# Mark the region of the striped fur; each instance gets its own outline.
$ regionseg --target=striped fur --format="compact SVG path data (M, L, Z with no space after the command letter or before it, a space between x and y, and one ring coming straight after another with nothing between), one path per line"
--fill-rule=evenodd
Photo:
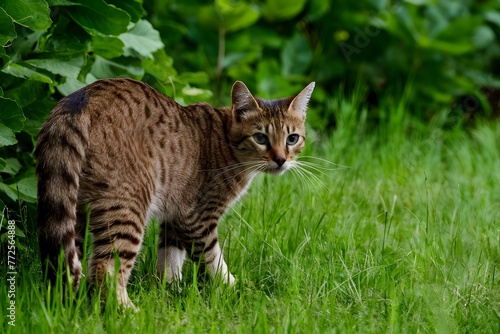
M229 273L218 242L217 227L218 221L229 205L243 194L258 171L279 174L289 168L303 147L305 138L304 120L308 100L315 84L311 84L294 98L266 101L254 97L242 82L236 82L232 91L232 108L215 108L205 103L183 107L141 82L129 79L109 79L96 82L62 99L52 112L40 131L36 150L38 183L38 224L41 255L47 277L54 282L58 256L62 250L76 289L82 274L81 262L86 219L86 209L90 208L90 228L93 238L93 251L89 265L89 280L96 284L101 284L106 274L117 275L117 294L120 304L132 306L126 290L127 281L141 247L146 224L154 216L161 224L158 259L158 275L166 275L169 281L180 280L183 260L188 257L196 261L203 257L208 271L213 276L220 274L224 282L234 284L234 277ZM120 258L119 272L115 273L115 252Z

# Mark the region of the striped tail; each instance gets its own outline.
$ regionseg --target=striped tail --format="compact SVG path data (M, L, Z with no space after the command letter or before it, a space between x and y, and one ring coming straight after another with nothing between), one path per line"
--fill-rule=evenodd
M64 98L54 109L39 133L35 154L37 161L36 170L38 178L38 211L37 218L39 242L44 277L55 283L58 270L58 261L61 250L64 252L64 256L67 267L59 268L64 272L68 268L70 272L74 288L77 290L82 273L81 256L80 247L77 243L76 229L79 182L89 138L89 120L82 112L86 99L84 89Z

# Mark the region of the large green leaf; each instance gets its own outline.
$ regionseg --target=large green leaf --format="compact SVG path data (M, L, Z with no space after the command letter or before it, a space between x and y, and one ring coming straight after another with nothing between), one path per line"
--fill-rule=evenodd
M69 31L65 31L66 27L63 25L59 26L59 24L54 27L56 31L51 34L44 45L44 52L53 54L57 54L58 57L70 57L76 54L82 54L88 51L87 40L82 38L82 36L76 36Z
M8 197L14 201L17 201L18 199L17 192L8 186L10 185L5 184L2 182L0 182L0 191L6 193ZM1 136L0 139L1 141Z
M17 159L13 158L9 158L5 160L1 159L0 160L0 172L10 174L10 175L14 175L18 173L22 166L21 165Z
M11 129L4 125L5 124L0 123L0 147L13 145L17 143L14 132Z
M139 54L140 56L153 59L153 53L165 46L161 40L159 32L153 28L153 26L148 21L142 20L136 24L127 32L120 35L119 38L125 45L124 54L126 56L133 56Z
M0 118L0 122L15 132L18 132L22 130L25 119L21 109L14 100L8 99L0 96L0 111L1 109Z
M24 80L22 83L6 91L5 92L5 97L16 101L17 105L23 108L30 104L38 102L42 99L48 94L46 84L38 81L28 80Z
M475 48L473 41L475 30L482 24L482 20L480 17L468 16L467 17L461 18L451 21L449 25L433 39L429 40L422 39L418 41L420 46L437 50L441 52L457 55L465 54L474 50Z
M304 74L306 70L311 62L312 58L312 52L310 47L307 41L302 34L296 33L293 37L286 42L281 54L281 57L283 65L283 73L285 76L298 75Z
M48 71L52 73L71 78L77 78L81 68L84 63L84 59L83 54L81 56L68 59L58 59L54 58L44 59L36 59L28 60L25 62L37 68L40 68Z
M248 27L254 24L258 19L260 15L256 8L249 4L242 1L236 2L229 0L216 0L214 4L202 7L198 12L198 18L203 25L210 27L216 30L222 27L225 31L230 32L240 30Z
M473 43L475 47L480 48L484 48L490 45L495 42L495 33L489 26L483 25L477 28L474 33L473 38Z
M107 60L96 55L96 59L92 67L91 74L99 79L105 78L116 77L130 77L134 78L139 79L144 75L144 71L139 60L131 58L121 58L113 59L113 61Z
M495 24L495 25L500 26L500 12L499 12L495 10L492 10L485 13L484 14L484 18L488 21Z
M138 22L140 18L144 16L145 12L143 6L142 8L142 4L135 0L107 0L106 2L115 6L125 11L130 15L132 23L133 22Z
M123 10L107 4L102 0L76 0L72 3L78 3L78 6L72 6L68 8L69 16L91 34L117 35L126 32L131 19L130 15Z
M115 58L123 55L125 45L118 37L110 36L92 36L92 44L91 46L94 53L95 54L107 59Z
M7 14L3 8L0 8L0 46L4 46L8 41L12 40L16 37L16 33L14 25L12 21L12 18Z
M34 137L38 134L40 130L43 123L46 119L51 110L55 107L56 103L55 99L47 97L43 98L39 98L34 102L24 107L23 108L23 112L26 117L26 122L25 120L23 131L29 134ZM58 90L61 85L58 85Z
M20 63L13 63L0 70L3 72L12 75L16 77L38 81L46 83L53 83L53 80L47 75L34 70Z
M37 179L34 175L22 179L16 183L8 186L18 195L18 197L26 202L35 203L37 199Z
M50 11L47 2L43 0L0 0L0 6L16 23L29 28L34 31L43 31L48 29L52 22L50 18Z
M75 78L66 78L65 82L64 83L57 86L57 90L64 96L66 96L76 91L77 90L82 88L88 84L83 82Z
M164 49L159 49L154 55L154 59L147 58L143 60L142 64L145 71L149 74L157 78L163 82L169 82L173 77L177 76L177 73L173 66L173 59L167 55Z
M262 13L265 18L270 21L276 21L289 19L294 17L301 12L305 5L308 0L292 0L294 1L286 0L267 0L262 6Z

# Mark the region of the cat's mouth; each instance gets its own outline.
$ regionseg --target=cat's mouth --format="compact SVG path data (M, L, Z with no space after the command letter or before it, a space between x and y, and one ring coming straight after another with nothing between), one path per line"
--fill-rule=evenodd
M289 169L290 165L290 163L286 162L280 165L274 162L275 161L270 161L269 163L268 161L267 168L263 171L265 172L272 175L280 175L284 173Z

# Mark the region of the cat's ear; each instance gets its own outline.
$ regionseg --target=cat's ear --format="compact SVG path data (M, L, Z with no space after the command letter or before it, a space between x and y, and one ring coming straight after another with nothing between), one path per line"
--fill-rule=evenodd
M247 111L259 109L258 103L257 102L252 94L243 82L237 81L233 84L231 96L232 96L232 108L235 113L240 116Z
M311 82L308 86L303 89L299 94L295 96L290 105L289 109L294 110L298 112L304 113L304 117L306 115L307 107L310 98L315 86L315 82Z

